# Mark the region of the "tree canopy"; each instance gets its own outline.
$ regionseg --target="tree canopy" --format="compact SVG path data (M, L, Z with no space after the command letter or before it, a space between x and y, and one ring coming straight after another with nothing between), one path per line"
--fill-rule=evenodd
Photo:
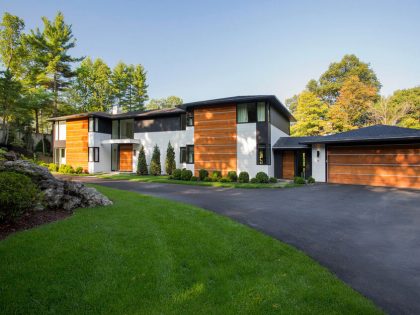
M166 109L175 107L179 105L183 104L183 99L177 96L170 96L166 98L155 99L151 99L149 103L148 103L146 107L148 110L157 109Z

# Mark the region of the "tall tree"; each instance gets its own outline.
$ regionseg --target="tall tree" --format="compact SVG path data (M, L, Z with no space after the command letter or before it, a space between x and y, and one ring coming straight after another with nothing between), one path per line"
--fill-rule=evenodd
M38 64L38 69L42 70L37 75L38 82L43 85L52 92L53 98L53 114L57 115L59 108L60 94L70 84L70 80L77 74L72 69L72 64L79 61L83 60L83 58L77 58L73 57L69 54L69 50L75 47L75 40L72 33L72 29L71 25L65 23L63 14L60 11L52 22L45 17L42 18L44 28L41 32L38 28L30 34L27 38L28 43L36 53L34 61Z
M418 86L413 88L395 91L393 95L391 96L389 101L391 106L404 109L408 107L407 113L398 121L398 125L404 127L415 128L420 129L420 86Z
M414 108L412 103L408 102L391 102L391 97L383 97L377 102L372 104L370 109L371 119L374 124L397 125Z
M142 145L140 150L139 153L136 173L139 175L148 175L148 171L146 159L145 153L144 146Z
M286 106L292 114L296 111L297 106L298 102L298 99L299 95L295 95L285 100L285 104Z
M0 59L3 64L6 71L10 71L11 74L17 77L21 74L22 70L23 63L23 59L25 54L25 48L22 41L22 32L25 25L23 20L18 17L6 12L3 15L2 20L0 24Z
M145 106L147 110L158 109L166 109L173 108L179 105L183 104L183 99L177 96L170 96L166 98L156 99L151 99L149 103Z
M175 152L173 147L169 141L166 154L165 165L165 170L167 175L172 175L173 172L176 168L175 156Z
M322 135L326 133L326 120L328 112L328 106L313 93L308 91L303 91L297 98L297 102L296 109L294 113L295 118L297 119L297 123L291 127L291 134L294 136L309 136Z
M160 154L160 150L156 143L156 145L155 144L154 148L150 164L150 174L155 176L160 175L161 175L161 169Z

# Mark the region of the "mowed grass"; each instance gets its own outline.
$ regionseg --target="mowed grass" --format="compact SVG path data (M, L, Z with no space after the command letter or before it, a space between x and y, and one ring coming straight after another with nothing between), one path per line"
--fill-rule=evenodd
M293 187L300 186L295 184L286 182L270 183L265 184L257 183L250 183L226 182L228 183L216 182L193 181L177 180L169 179L169 176L162 175L160 176L153 176L149 175L145 176L140 176L135 174L129 173L126 174L122 173L120 174L107 174L97 175L96 177L107 179L120 180L125 180L141 182L158 183L180 184L184 185L203 186L219 187L230 188L280 188Z
M114 206L78 210L72 217L28 231L18 233L0 242L0 314L352 314L377 314L381 313L371 302L353 290L307 256L291 247L222 216L192 206L105 187L96 187L114 201Z

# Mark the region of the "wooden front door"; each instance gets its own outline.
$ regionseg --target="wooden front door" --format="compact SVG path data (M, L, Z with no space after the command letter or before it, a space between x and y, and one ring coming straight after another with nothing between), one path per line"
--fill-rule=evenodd
M131 144L120 144L119 151L119 171L128 172L132 172L133 156L133 145Z

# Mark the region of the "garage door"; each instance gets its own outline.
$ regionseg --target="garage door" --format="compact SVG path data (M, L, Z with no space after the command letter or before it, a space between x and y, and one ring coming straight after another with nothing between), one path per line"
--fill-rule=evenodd
M392 145L364 146L328 147L328 157L327 161L328 165L328 182L332 183L353 184L416 188L420 188L420 144L414 145Z

